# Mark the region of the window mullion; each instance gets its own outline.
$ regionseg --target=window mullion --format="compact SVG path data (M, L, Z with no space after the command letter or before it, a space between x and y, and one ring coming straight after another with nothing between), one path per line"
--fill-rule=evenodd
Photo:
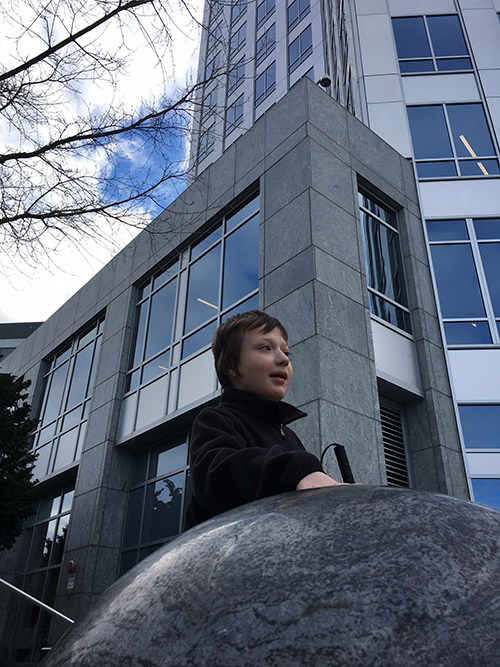
M467 218L466 223L468 230L474 262L475 264L486 314L492 337L493 344L500 344L500 339L499 332L496 323L494 310L489 292L487 280L485 274L478 242L475 232L474 224L472 218Z
M455 145L454 143L453 134L450 121L448 115L447 104L442 104L443 111L447 130L450 143L457 172L457 175L461 175L461 170L460 170L458 158Z
M429 28L427 22L427 16L424 15L423 17L426 34L433 64L434 70L436 72L438 71L437 62L430 33Z

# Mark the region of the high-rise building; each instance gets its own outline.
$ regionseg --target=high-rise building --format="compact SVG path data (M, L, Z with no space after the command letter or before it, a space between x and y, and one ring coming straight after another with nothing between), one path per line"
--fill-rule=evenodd
M466 464L473 498L500 507L500 181L499 156L500 118L500 0L485 0L271 0L223 2L208 0L205 9L205 26L200 61L200 78L208 77L196 120L191 159L198 174L224 151L305 74L324 87L329 94L413 163L433 269L433 280L440 307L440 321L447 348L447 363L466 452ZM218 67L223 72L214 79L207 76Z
M183 514L190 493L188 451L190 425L201 408L217 401L220 391L211 360L210 340L217 325L235 312L258 307L278 317L289 331L295 374L289 399L309 414L295 429L309 450L320 455L332 441L345 444L358 482L407 486L495 504L500 482L499 449L500 195L498 168L500 6L489 0L365 0L338 2L268 0L240 3L213 3L206 6L200 75L208 78L193 133L193 177L187 190L107 266L2 361L2 369L32 381L30 400L39 423L33 435L38 483L35 511L14 547L0 556L0 576L71 617L78 618L113 581L182 530ZM7 667L36 664L67 626L33 603L0 589L0 663ZM327 473L340 474L330 453L324 457Z

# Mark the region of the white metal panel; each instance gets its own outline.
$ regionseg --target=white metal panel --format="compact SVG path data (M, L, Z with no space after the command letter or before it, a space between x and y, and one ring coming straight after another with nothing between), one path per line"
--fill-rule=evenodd
M498 216L500 212L500 180L496 178L488 179L481 179L420 182L421 203L423 212L425 218L454 217Z
M488 1L489 8L467 9L463 10L463 16L467 33L470 40L477 66L480 69L499 69L500 61L500 34L498 17L489 0Z
M412 16L426 14L437 14L456 13L456 9L454 0L389 0L388 4L392 16Z
M489 402L500 401L500 349L476 349L474 350L449 350L451 373L457 402L468 402L472 401L483 402Z
M372 328L377 376L417 394L421 393L420 381L413 341L407 337L373 319L372 320Z
M378 14L379 15L361 16L358 17L358 24L363 65L363 73L368 76L374 74L395 74L399 72L395 45L393 35L391 22L388 15Z
M368 103L403 101L403 95L399 75L393 74L394 75L370 76L365 78L365 85L367 100Z
M469 470L470 477L493 477L500 476L500 452L475 453L466 453Z
M376 133L400 153L406 157L412 157L412 149L405 104L401 102L369 104L368 107L370 129Z
M447 102L459 102L480 101L480 94L476 84L474 75L471 73L448 74L436 74L425 76L410 76L402 77L405 100L407 104L433 104Z

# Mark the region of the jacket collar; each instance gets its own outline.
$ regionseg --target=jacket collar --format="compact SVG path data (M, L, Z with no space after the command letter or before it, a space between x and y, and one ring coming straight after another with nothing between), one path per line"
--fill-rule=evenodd
M304 417L308 414L290 404L282 401L277 402L265 399L245 391L228 387L223 389L220 401L220 405L225 407L234 408L245 414L264 420L274 425L279 424L285 425Z

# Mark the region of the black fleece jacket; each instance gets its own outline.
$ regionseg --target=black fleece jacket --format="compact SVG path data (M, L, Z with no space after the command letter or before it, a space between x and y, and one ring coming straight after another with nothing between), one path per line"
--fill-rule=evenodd
M188 507L185 524L186 529L225 511L254 500L285 492L294 490L301 479L312 472L323 471L318 458L306 451L298 437L285 425L307 415L288 403L267 400L241 390L225 388L218 406L204 409L195 420L192 429L190 444L190 459L192 486L192 497Z

